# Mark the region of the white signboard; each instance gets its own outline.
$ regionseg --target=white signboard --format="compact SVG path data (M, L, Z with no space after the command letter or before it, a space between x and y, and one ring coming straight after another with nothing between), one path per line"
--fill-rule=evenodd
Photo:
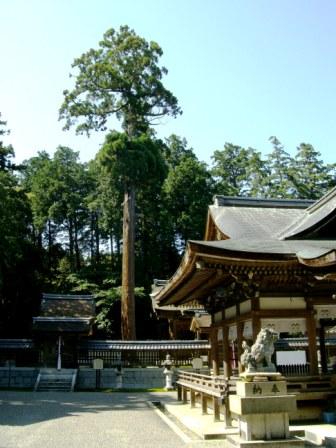
M93 369L98 370L102 370L103 368L103 359L94 359L93 362Z
M276 354L276 361L278 365L297 365L306 364L306 352L303 350L298 350L296 351L277 351Z
M202 368L203 366L203 360L200 358L194 358L192 361L192 365L193 369L197 369L197 370Z

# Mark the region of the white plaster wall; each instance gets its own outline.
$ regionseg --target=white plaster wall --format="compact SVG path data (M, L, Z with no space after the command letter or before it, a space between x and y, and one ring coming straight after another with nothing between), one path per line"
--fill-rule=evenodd
M218 311L220 312L216 312L214 315L214 322L221 322L222 320L222 311Z
M261 320L261 327L264 328L269 327L280 333L281 332L296 333L300 332L305 333L306 331L306 318L282 318L284 319L276 318L266 318Z
M306 309L306 303L304 297L260 297L260 309L274 310L279 309Z
M234 306L227 308L225 311L225 318L227 319L232 318L236 316L236 306Z
M251 311L251 300L248 300L241 303L240 304L240 314L245 314Z

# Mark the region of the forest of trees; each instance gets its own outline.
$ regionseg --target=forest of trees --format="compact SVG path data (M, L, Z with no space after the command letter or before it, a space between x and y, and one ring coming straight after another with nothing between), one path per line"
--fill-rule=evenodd
M1 337L30 335L31 317L37 315L41 292L80 293L93 293L97 301L97 334L103 337L120 338L120 302L122 239L122 214L123 188L118 175L106 170L104 146L97 152L95 159L87 163L81 162L78 153L70 148L59 146L52 157L43 151L18 166L13 163L14 149L0 142L0 224L1 231L0 292ZM302 143L297 147L295 157L290 156L275 137L270 137L270 153L263 158L257 150L226 143L223 148L214 151L210 168L199 160L184 138L173 135L164 141L152 140L162 157L162 165L146 175L147 181L138 184L136 202L136 236L135 251L137 338L155 338L155 328L149 293L154 278L169 278L176 270L187 239L202 239L208 206L214 194L260 197L317 199L335 185L336 166L323 164L319 153L311 145ZM6 133L6 123L1 121L1 135Z
M90 162L84 164L74 149L56 145L53 156L43 151L19 165L14 164L14 149L3 142L3 136L8 133L7 123L0 117L0 337L27 337L31 335L31 317L38 315L41 292L94 294L97 304L96 337L121 338L122 259L126 236L123 232L123 215L133 212L135 233L131 249L134 265L136 335L138 339L156 338L155 321L149 295L154 278L169 278L176 269L188 239L202 239L208 207L214 194L268 198L287 198L318 199L336 184L336 164L324 164L319 152L310 144L302 143L289 154L276 137L269 137L270 151L265 157L255 148L245 148L229 143L213 152L211 167L199 160L184 138L175 134L164 140L158 139L150 124L153 117L180 114L176 98L162 86L161 79L167 70L156 65L162 52L156 43L148 43L123 26L118 34L112 29L104 35L100 50L91 50L73 63L80 69L74 91L64 91L65 100L59 113L69 128L82 116L85 120L77 126L77 131L106 130L108 114L116 114L122 123L123 132L107 131L104 143ZM130 203L134 209L124 207Z

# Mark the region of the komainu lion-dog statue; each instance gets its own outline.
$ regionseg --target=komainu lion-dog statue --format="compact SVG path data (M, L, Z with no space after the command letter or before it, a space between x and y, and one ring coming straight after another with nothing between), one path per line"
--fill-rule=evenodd
M275 366L271 360L271 358L274 352L274 343L279 337L278 333L273 330L269 328L264 328L258 333L255 343L250 347L244 340L242 344L243 352L240 359L241 363L244 367L246 372L275 372L276 370Z

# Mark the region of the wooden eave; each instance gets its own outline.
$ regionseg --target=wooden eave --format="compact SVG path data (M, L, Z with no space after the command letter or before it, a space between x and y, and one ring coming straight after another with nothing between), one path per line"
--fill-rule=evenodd
M231 283L233 275L242 274L247 274L251 271L258 273L260 275L283 275L289 270L293 274L298 273L302 273L303 268L299 264L297 259L294 255L282 254L252 254L228 251L212 247L205 247L195 242L189 242L187 248L185 255L180 266L174 275L163 289L157 294L157 300L160 305L173 304L177 305L183 303L194 300L201 300L209 295L209 291L224 283Z
M301 263L307 266L317 268L321 268L330 267L334 266L334 270L336 270L336 252L335 250L331 250L331 251L319 257L311 259L307 259L299 256L298 258L300 262Z
M208 210L207 215L206 226L204 238L205 241L210 241L217 240L219 239L224 240L229 238L229 236L224 234L216 224L213 219L212 214L211 216L210 210ZM220 236L220 238L217 237Z

